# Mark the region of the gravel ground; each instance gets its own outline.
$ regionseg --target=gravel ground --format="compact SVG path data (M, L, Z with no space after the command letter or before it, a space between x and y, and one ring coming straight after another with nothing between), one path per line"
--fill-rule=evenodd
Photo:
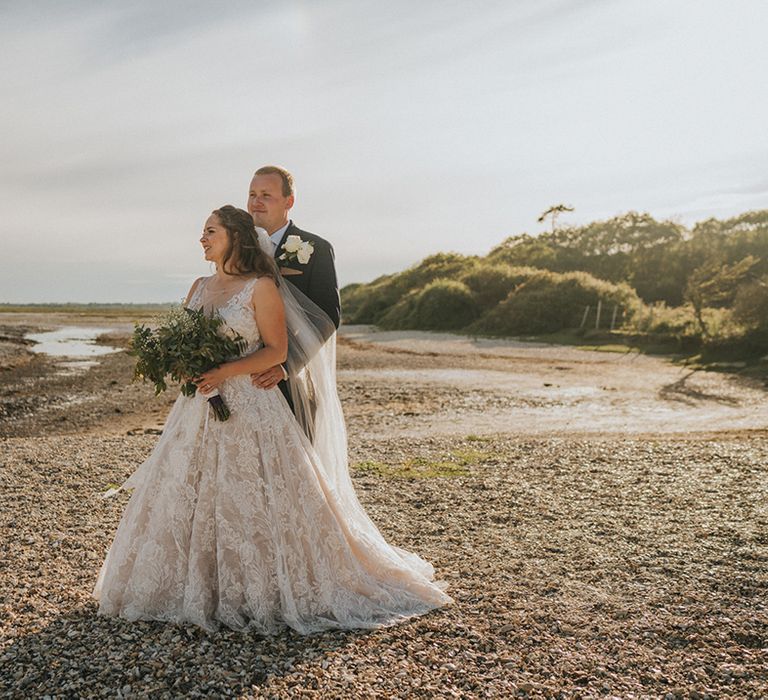
M367 633L328 633L306 639L290 633L271 639L224 630L208 636L196 628L98 618L89 592L128 496L105 502L98 495L108 482L121 480L152 448L154 436L6 439L2 441L2 650L0 654L0 687L7 697L115 697L119 688L123 697L574 697L762 697L768 690L768 516L764 465L768 459L768 435L759 434L698 439L456 439L450 442L393 440L359 443L354 447L355 481L363 502L389 539L431 558L457 603L398 627Z
M81 400L70 407L44 403L62 394L67 380L51 378L54 366L29 371L29 361L0 374L0 398L8 411L17 399L38 395L42 402L4 424L0 456L0 696L14 698L136 697L413 698L489 697L753 698L768 697L768 431L758 430L660 435L474 435L405 437L389 430L371 438L376 403L385 414L452 410L476 399L456 388L415 386L407 390L342 383L356 487L364 504L389 540L425 555L448 583L454 605L395 627L372 632L332 632L306 638L288 632L270 639L223 629L211 636L196 628L98 617L90 592L129 495L105 501L98 497L110 483L122 481L148 454L158 437L143 432L166 410L140 385L126 385L129 358L117 353L70 385ZM441 358L439 354L390 352L341 346L341 369L447 367L502 362L497 358ZM125 413L97 408L121 389Z

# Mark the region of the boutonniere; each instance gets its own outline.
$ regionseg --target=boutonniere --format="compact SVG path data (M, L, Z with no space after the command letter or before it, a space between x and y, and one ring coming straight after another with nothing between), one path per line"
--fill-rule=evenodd
M284 252L277 259L288 262L297 262L301 264L307 264L314 251L314 244L308 241L302 241L300 236L294 234L288 236L282 248Z

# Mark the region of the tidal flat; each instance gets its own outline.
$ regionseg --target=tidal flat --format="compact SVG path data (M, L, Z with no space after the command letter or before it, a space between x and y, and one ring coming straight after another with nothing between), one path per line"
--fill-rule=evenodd
M98 617L90 593L129 494L104 501L99 494L131 473L151 451L176 391L155 397L151 387L131 381L133 360L125 351L134 318L119 315L82 317L3 313L0 320L0 693L5 697L284 697L351 698L666 697L670 698L763 697L768 693L768 420L765 387L755 380L691 369L663 358L417 332L381 333L369 327L342 327L338 345L339 389L348 423L351 470L361 500L388 539L430 559L456 603L401 625L372 632L333 632L305 638L289 632L270 638L223 629L211 636L196 628ZM106 329L97 342L118 349L86 367L66 367L71 358L33 354L28 334L83 324Z

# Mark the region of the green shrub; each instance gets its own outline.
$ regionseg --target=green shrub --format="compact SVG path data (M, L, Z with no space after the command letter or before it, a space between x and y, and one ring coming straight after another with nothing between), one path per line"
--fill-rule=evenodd
M368 284L358 286L350 290L346 286L341 292L341 298L344 321L348 323L362 323L366 324L373 323L393 304L396 299L395 294L389 293L390 281L395 275L381 277Z
M397 304L381 319L380 324L383 328L404 329L414 328L432 330L456 330L464 327L477 317L477 304L469 288L461 282L447 279L438 279L429 283L422 289L411 293Z
M740 287L736 294L733 307L733 311L735 319L749 328L756 329L768 330L768 277L764 277L757 281L749 283Z
M418 329L420 328L416 313L417 301L422 289L418 289L410 292L391 307L382 315L379 318L378 324L381 328L393 330Z
M469 288L464 284L455 280L437 279L426 286L417 297L415 314L418 324L425 329L446 330L455 330L465 327L477 317L477 304Z
M346 323L378 324L391 308L403 299L411 292L422 288L433 280L440 278L456 278L469 271L477 265L477 258L453 253L440 253L426 258L416 265L400 273L379 278L361 288L355 288L348 294L343 294L342 301Z
M514 267L502 264L480 264L460 277L460 281L464 283L472 291L479 308L483 310L488 310L507 297L509 293L540 270L530 267Z
M602 301L604 325L608 323L612 307L616 305L624 309L624 318L631 318L643 305L635 292L625 284L615 284L597 279L586 273L576 272L560 274L547 271L539 271L511 292L506 299L487 312L467 329L471 332L493 335L509 335L550 333L579 327L586 307L596 308L598 301Z
M353 316L364 302L369 293L367 284L359 283L353 283L343 287L340 291L341 301L344 314L344 321L349 316Z
M628 327L629 330L645 334L649 333L679 336L700 336L693 309L690 305L669 307L665 303L661 302L646 307L634 315Z

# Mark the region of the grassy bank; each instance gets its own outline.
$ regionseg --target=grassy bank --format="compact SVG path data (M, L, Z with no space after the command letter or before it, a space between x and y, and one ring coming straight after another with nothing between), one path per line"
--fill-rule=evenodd
M436 253L403 271L380 277L368 283L347 285L341 292L346 323L375 325L386 330L441 330L488 337L532 338L578 345L628 345L639 350L697 358L702 362L759 365L768 352L768 210L748 213L724 221L708 220L688 229L674 222L658 222L648 215L635 212L578 227L565 227L533 236L524 233L508 238L483 257L446 252ZM586 329L598 329L593 336Z
M741 375L768 379L768 354L758 347L748 350L725 343L705 344L701 338L663 333L640 333L629 330L603 331L596 330L563 330L556 333L520 336L520 340L578 347L584 350L619 353L633 352L667 357L673 361L692 368L735 373Z

